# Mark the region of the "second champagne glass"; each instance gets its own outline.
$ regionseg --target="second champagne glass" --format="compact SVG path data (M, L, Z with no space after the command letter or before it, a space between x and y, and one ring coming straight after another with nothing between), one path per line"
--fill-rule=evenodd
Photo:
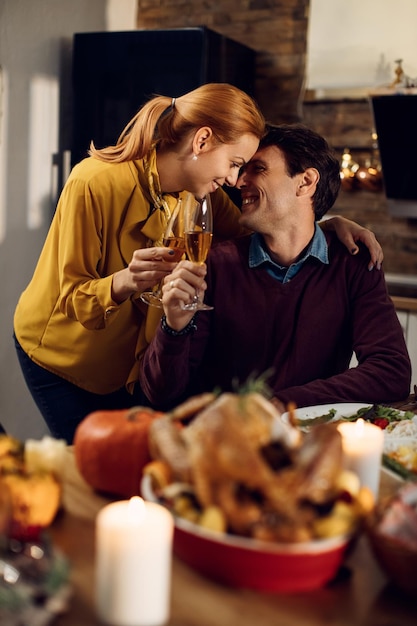
M184 207L188 202L188 196L184 198L179 198L177 203L168 221L163 237L163 245L175 251L172 261L179 261L182 256L185 252L184 227ZM143 292L140 297L142 301L149 305L162 309L162 287L163 281L161 281L154 290Z
M209 194L201 200L188 207L184 214L184 226L185 244L189 260L197 264L204 264L211 246L213 233L213 218L210 194ZM192 302L183 306L183 310L211 310L214 308L200 301L198 290L197 290Z

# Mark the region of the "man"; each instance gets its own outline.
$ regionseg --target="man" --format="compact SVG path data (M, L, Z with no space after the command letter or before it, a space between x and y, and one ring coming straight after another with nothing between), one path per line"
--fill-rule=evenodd
M302 125L283 125L270 128L253 158L243 167L237 183L242 195L242 212L240 223L253 231L253 235L218 245L210 252L206 266L197 266L182 260L165 282L163 293L165 317L143 358L141 384L150 401L161 408L167 409L190 395L216 388L226 391L245 383L248 379L268 372L267 382L281 411L290 400L301 406L341 402L392 402L406 397L410 389L411 367L401 327L387 291L383 273L368 270L368 252L363 248L353 257L331 232L324 231L315 223L333 206L340 187L339 163L323 138ZM195 293L198 288L206 301L214 307L214 311L193 314L181 308ZM354 352L358 361L357 367L348 368Z

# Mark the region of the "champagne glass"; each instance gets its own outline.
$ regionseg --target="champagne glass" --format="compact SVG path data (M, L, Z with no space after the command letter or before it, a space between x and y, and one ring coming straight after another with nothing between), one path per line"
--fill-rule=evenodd
M188 257L193 263L200 265L204 263L206 259L211 246L213 233L213 219L211 201L209 194L202 199L188 206L184 213L184 227L185 245ZM213 307L206 305L200 300L198 291L197 289L192 302L183 306L183 310L212 310Z
M169 219L163 237L163 245L175 251L171 261L179 261L185 252L184 225L184 204L187 204L188 198L179 198ZM141 300L147 304L158 308L162 308L162 291L163 279L153 290L143 292L140 296Z

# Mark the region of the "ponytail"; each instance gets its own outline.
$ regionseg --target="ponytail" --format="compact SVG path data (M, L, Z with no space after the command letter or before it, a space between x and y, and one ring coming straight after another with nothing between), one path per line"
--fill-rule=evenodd
M94 143L90 144L89 155L104 161L118 163L143 158L149 151L155 140L156 130L158 122L163 114L171 103L171 98L163 96L156 96L143 106L124 128L117 141L116 145L110 146L100 149L95 148Z
M89 155L107 162L121 162L143 158L148 153L155 142L163 146L176 145L189 133L205 126L211 127L216 141L223 144L237 142L242 135L249 133L261 140L265 131L265 120L256 103L250 96L236 87L226 83L208 83L180 97L155 96L144 105L122 131L116 145L98 149L91 142Z

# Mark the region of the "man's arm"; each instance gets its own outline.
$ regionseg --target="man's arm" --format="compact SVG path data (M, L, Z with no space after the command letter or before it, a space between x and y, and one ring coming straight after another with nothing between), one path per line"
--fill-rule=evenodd
M299 406L305 406L330 403L359 401L381 403L401 400L409 395L411 378L411 365L402 329L393 304L388 295L383 274L370 272L365 269L352 274L350 278L351 286L350 311L353 342L353 348L358 360L357 366L325 379L318 379L306 384L285 389L276 390L277 401L281 403L280 409L291 400Z
M206 265L197 265L186 260L180 262L166 279L162 288L163 296L164 315L152 341L143 355L140 376L140 383L144 392L152 404L163 410L178 404L185 396L200 391L199 387L193 380L193 372L197 371L204 354L209 330L196 334L198 319L194 312L184 311L183 305L191 301L197 288L203 295L207 286L204 279L206 272Z
M355 222L341 216L336 216L318 222L323 231L332 230L336 232L338 238L353 255L357 254L359 250L356 242L362 242L368 249L371 259L367 269L372 270L374 267L380 270L383 260L383 251L373 232L366 228L361 226Z

